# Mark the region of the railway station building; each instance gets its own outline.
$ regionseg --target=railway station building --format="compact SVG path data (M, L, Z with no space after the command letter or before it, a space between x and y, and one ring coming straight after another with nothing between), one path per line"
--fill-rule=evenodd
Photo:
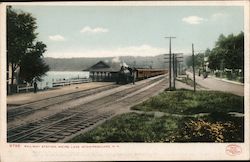
M90 77L92 80L93 81L104 81L111 82L116 81L117 76L119 71L120 71L122 64L119 62L108 62L100 61L98 62L87 69L83 70L85 71L89 71L90 75Z

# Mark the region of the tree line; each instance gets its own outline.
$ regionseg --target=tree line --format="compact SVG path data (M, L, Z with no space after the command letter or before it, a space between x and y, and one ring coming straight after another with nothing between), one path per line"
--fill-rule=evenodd
M10 5L7 8L7 69L11 69L11 85L15 84L14 83L14 78L15 72L19 69L18 78L20 82L33 83L33 82L41 80L41 77L49 70L49 66L44 62L43 58L43 54L46 50L46 45L41 41L37 40L38 33L36 33L37 26L36 19L30 13L26 13L20 10L14 10Z
M208 58L209 64L209 68L213 70L218 70L223 68L232 69L234 72L236 69L240 69L244 71L244 34L245 33L241 32L237 35L235 35L231 34L225 37L222 33L219 37L216 43L214 48L211 51Z
M204 71L204 67L206 63L207 62L208 62L208 66L210 70L214 71L219 70L223 71L226 69L232 70L232 74L233 73L240 70L241 71L243 76L244 76L244 34L245 33L241 32L237 35L231 34L225 37L222 33L218 38L218 39L215 44L215 47L211 49L207 49L203 52L197 53L195 56L195 65L197 69L198 69L202 68ZM192 66L192 60L191 56L186 58L186 64L188 67ZM204 58L208 59L204 61Z

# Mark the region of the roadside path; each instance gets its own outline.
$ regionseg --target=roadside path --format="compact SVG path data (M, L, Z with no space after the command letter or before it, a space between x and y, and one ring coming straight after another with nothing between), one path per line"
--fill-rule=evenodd
M222 80L214 79L213 77L209 77L205 79L201 76L197 76L196 74L196 82L200 85L204 87L209 89L210 90L214 90L226 92L232 93L240 96L244 96L244 85L236 84L230 82L226 82ZM186 73L192 80L193 76L193 73L186 71Z

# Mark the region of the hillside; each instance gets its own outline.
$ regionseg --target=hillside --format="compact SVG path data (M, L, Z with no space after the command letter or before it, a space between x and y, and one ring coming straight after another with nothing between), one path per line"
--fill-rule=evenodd
M53 71L81 71L85 69L102 60L108 62L113 61L120 62L124 62L130 66L133 67L140 67L165 68L169 66L164 62L164 55L157 55L159 56L149 57L138 57L128 56L124 56L117 58L112 57L94 58L52 58L48 57L44 58L44 61L50 66L50 70Z

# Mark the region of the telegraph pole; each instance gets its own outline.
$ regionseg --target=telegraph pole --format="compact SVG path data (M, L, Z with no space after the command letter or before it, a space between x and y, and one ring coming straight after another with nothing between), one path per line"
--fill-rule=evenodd
M171 77L172 73L171 75L171 39L173 38L177 38L175 37L170 36L166 37L164 37L169 39L169 90L171 90L171 79L172 81Z
M178 70L179 68L178 74L181 75L181 65L182 64L178 63L179 67Z
M173 87L175 90L175 54L173 54Z
M193 66L193 79L194 89L194 93L196 91L196 87L195 74L195 64L194 51L194 46L192 43L192 52Z
M175 56L174 59L174 65L175 63L174 68L174 87L175 89L175 84L177 76L177 69L178 59L177 61L178 57L177 55L173 55Z
M178 63L182 62L183 61L178 59L183 59L183 53L173 53L173 84L174 90L176 86L175 81L176 83L177 73Z

